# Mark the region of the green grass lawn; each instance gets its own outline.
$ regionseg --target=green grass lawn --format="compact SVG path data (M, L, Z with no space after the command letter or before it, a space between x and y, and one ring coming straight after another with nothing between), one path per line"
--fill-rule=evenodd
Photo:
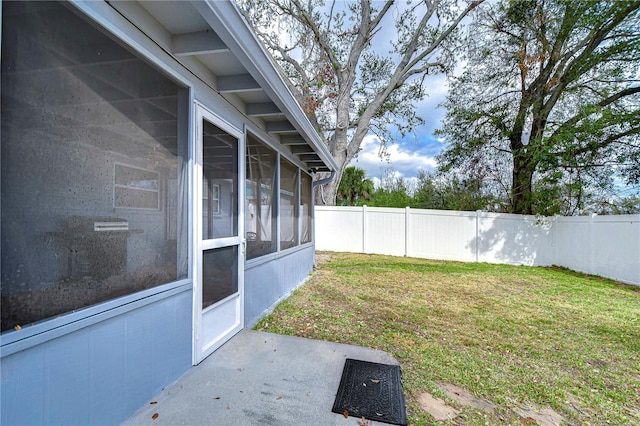
M410 424L433 424L433 418L421 409L417 399L424 391L447 400L437 384L453 384L495 404L498 408L488 413L475 408L458 406L451 400L446 401L462 413L450 424L527 424L514 410L523 406L549 408L564 417L566 424L640 424L640 288L563 269L437 261L372 255L324 253L329 259L321 263L307 282L255 327L260 330L382 349L395 357L401 364Z

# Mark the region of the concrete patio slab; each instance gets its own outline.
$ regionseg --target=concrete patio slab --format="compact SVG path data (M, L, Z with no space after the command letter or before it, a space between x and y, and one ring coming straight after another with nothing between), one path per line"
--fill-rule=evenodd
M126 421L124 425L335 425L345 426L357 425L359 418L346 417L331 412L346 358L391 364L399 363L385 352L368 348L254 331L245 329L197 366L192 368Z

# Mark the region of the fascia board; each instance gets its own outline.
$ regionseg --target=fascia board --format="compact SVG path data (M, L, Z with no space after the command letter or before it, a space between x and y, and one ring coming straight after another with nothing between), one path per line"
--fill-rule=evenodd
M337 170L338 166L314 128L308 119L294 96L290 91L276 67L272 59L247 23L235 4L228 0L222 1L206 0L192 2L195 8L230 49L246 69L256 80L297 129L304 135L307 141L331 170Z

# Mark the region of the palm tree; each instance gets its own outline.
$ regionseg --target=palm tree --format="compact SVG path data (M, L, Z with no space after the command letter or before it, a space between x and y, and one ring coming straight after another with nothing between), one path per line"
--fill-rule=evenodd
M336 199L336 204L344 206L345 205L355 206L369 199L374 190L374 186L372 181L366 177L366 172L362 169L355 166L348 166L345 170L339 184Z

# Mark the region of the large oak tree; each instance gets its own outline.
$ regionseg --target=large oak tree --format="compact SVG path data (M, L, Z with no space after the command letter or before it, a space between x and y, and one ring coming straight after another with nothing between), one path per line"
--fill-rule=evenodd
M440 158L442 168L484 174L497 182L496 188L504 187L508 211L527 214L574 213L584 206L586 192L613 186L617 179L637 184L640 179L640 2L617 0L602 1L546 0L486 2L477 12L469 34L469 54L465 71L453 84L446 102L447 115L441 131L448 143Z
M454 51L456 30L461 20L482 1L454 0L384 1L264 0L239 0L240 8L291 82L290 90L296 95L308 116L324 139L339 168L337 176L316 195L316 203L334 205L336 198L337 188L344 170L359 151L364 137L371 133L376 134L383 144L391 143L394 136L404 135L424 122L416 113L416 104L427 95L425 80L428 74L442 73L452 69L455 59Z

